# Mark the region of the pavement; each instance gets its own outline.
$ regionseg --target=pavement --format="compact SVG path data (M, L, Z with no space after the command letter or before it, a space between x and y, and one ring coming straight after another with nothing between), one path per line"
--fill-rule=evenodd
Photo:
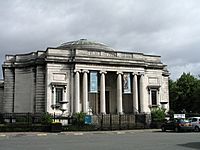
M0 137L10 137L27 136L40 136L57 135L64 135L69 136L67 135L72 136L70 135L76 136L80 136L88 134L117 134L115 135L121 134L132 133L132 134L136 133L149 132L158 132L162 130L159 129L141 129L137 130L123 130L107 131L85 131L81 132L83 131L67 132L61 132L57 133L47 132L0 132Z

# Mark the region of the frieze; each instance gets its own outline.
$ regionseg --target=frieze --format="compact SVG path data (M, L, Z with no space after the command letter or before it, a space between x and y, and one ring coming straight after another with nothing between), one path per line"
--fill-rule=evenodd
M76 55L78 56L82 56L80 55L84 56L99 57L108 57L112 58L129 59L141 61L152 62L157 63L159 62L160 64L161 60L160 62L160 57L156 56L145 55L140 53L121 52L113 51L106 51L92 50L88 50L76 49Z
M101 52L101 56L112 57L116 57L116 52Z
M101 52L99 51L89 51L89 55L96 56L101 56Z

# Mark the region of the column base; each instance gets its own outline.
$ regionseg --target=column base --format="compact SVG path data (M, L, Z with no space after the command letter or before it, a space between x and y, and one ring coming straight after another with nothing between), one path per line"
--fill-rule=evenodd
M102 112L99 114L103 115L106 115L106 112Z
M121 112L116 113L119 115L123 115L125 113Z

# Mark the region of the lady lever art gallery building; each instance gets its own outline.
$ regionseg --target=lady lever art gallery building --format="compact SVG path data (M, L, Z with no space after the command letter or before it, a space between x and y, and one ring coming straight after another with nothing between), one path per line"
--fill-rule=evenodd
M50 47L43 51L32 52L27 54L7 55L2 66L4 79L0 82L0 112L36 112L63 113L67 115L71 115L77 112L84 112L88 114L120 114L143 113L149 113L152 107L163 107L169 110L169 100L168 81L169 73L167 70L165 65L160 61L160 56L148 55L140 53L124 52L115 50L101 43L89 41L85 39L65 43L60 46L54 48Z

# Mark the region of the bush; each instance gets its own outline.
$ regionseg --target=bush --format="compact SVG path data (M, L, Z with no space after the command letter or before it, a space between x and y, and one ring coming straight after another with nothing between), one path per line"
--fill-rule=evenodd
M53 120L52 116L48 113L44 113L41 118L41 124L46 125L50 125L53 121Z
M151 110L151 115L152 121L161 122L163 122L165 119L165 114L166 116L165 111L165 109L161 108L155 108Z
M160 128L165 119L166 114L165 113L165 109L159 108L153 108L151 111L151 126L150 124L151 128Z
M3 123L5 123L4 120L3 116L4 115L0 114L0 124Z
M87 113L79 112L81 113L76 113L75 116L76 119L74 123L76 124L74 125L83 126L84 126L84 121L86 114Z
M64 126L63 129L63 131L95 131L98 129L94 126L96 125L86 125L79 127L81 126L73 125L67 125L69 126Z

